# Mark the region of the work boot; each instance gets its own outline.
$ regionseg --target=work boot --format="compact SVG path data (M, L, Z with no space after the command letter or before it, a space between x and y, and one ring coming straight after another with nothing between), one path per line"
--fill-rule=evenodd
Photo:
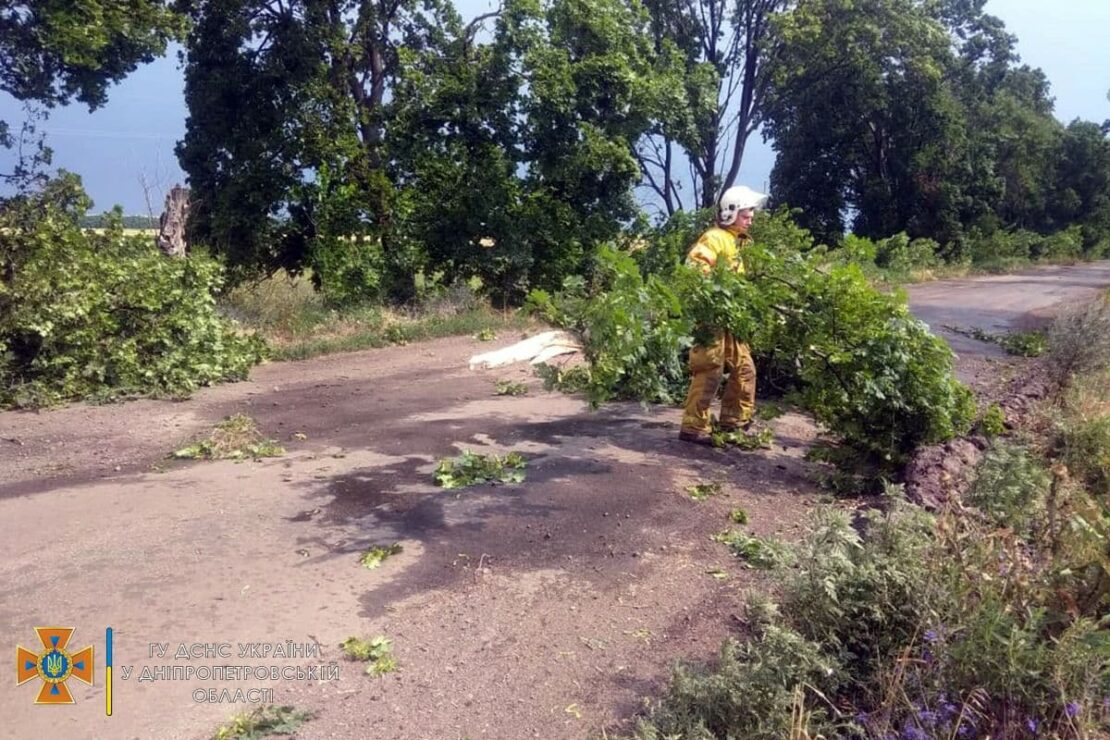
M741 423L733 424L723 424L719 425L719 431L723 433L732 433L739 432L748 433L753 431L753 420L750 419Z
M708 447L713 447L712 437L709 433L696 430L686 429L681 429L679 435L679 440L681 441Z

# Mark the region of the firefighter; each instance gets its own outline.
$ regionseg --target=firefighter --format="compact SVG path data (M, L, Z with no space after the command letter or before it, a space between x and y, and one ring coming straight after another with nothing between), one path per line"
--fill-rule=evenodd
M688 358L692 379L686 399L679 439L697 444L712 445L710 408L726 370L728 374L722 399L719 426L723 432L746 430L750 427L755 407L756 371L748 346L727 332L716 333L711 345L692 347ZM717 225L704 232L688 253L687 264L701 268L707 274L721 261L736 273L743 274L744 268L739 252L752 241L747 233L756 209L765 207L768 197L745 186L735 186L723 191L718 204Z

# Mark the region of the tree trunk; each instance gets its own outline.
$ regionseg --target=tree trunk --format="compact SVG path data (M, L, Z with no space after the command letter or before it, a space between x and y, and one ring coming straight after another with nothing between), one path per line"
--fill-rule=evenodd
M157 238L157 245L167 256L176 257L183 257L186 253L185 229L189 208L189 190L178 185L173 187L166 197L164 213L160 216L160 226Z

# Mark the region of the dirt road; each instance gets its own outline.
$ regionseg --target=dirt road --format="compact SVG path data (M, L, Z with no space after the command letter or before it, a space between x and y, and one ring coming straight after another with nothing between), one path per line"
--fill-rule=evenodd
M739 592L760 585L760 576L742 567L708 536L725 528L732 507L745 507L755 533L792 538L820 494L803 454L816 433L807 418L792 413L775 420L776 446L760 453L705 450L676 442L678 411L617 404L593 413L577 400L544 392L525 368L471 372L465 365L471 355L518 339L502 335L494 345L461 338L261 367L245 382L206 390L184 403L145 401L98 407L81 405L40 413L0 413L0 518L8 527L0 547L0 643L11 657L17 643L41 653L33 627L76 627L69 649L95 646L95 686L68 681L76 706L35 706L39 680L0 690L1 737L206 738L228 717L255 705L208 699L269 698L319 712L299 733L304 738L581 738L604 727L622 730L679 656L708 657L737 625ZM999 278L915 286L909 294L926 321L1001 330L1110 285L1110 262ZM247 413L288 449L285 456L260 462L168 463L165 456L231 413ZM444 492L431 484L435 461L465 449L483 452L521 451L530 460L524 484ZM399 671L373 679L338 654L343 638L378 634L392 638ZM106 627L114 628L113 715L105 716L104 654ZM361 567L358 556L371 545L396 543L404 550L375 571ZM683 494L684 485L721 481L724 493L699 504ZM519 399L492 395L497 379L523 380L530 394ZM977 343L961 349L964 366L974 363L993 348Z
M945 328L954 327L961 329L978 328L992 333L1039 328L1046 324L1060 304L1088 300L1110 285L1110 260L1096 263L1047 267L1010 274L924 283L909 286L908 291L911 306L916 315L931 326L934 332L945 338L957 353L997 357L1004 357L1005 353L996 346L975 340Z

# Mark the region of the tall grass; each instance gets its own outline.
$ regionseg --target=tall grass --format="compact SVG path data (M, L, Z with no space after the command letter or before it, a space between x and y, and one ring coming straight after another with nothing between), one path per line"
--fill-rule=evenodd
M281 271L272 277L235 288L222 300L221 309L263 336L271 347L271 356L278 360L299 360L330 353L380 347L446 336L525 329L533 323L520 313L495 311L477 295L472 286L462 285L429 291L416 304L406 307L385 307L375 304L337 308L329 307L306 276L294 277Z

